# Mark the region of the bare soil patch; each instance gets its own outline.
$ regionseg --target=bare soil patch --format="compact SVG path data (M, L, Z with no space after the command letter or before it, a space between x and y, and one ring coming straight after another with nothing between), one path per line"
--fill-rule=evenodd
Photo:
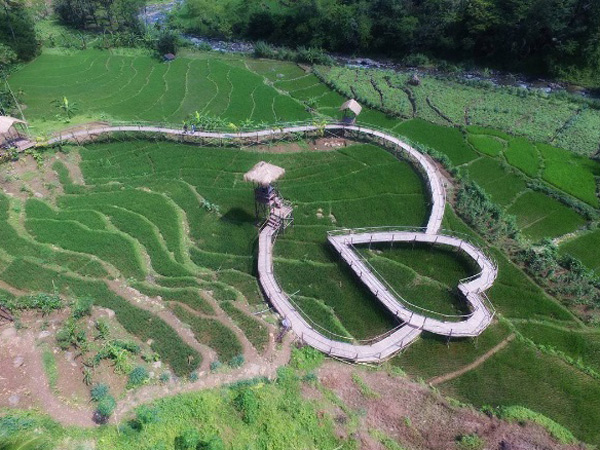
M383 445L369 432L373 430L378 430L407 448L430 449L450 449L455 448L457 436L475 433L486 442L485 448L490 449L508 448L515 449L575 449L580 447L573 445L560 445L542 428L534 424L520 425L516 423L508 423L495 418L491 418L474 409L455 405L425 385L391 375L383 371L373 371L328 360L318 371L317 375L319 380L325 388L331 390L347 407L346 412L339 410L333 411L335 423L344 424L349 422L348 411L354 412L359 424L354 434L360 440L362 449L384 449ZM305 396L318 400L322 394L314 387L305 389ZM370 396L352 378L353 374L357 375L369 389Z
M55 198L63 192L57 176L52 167L56 157L45 157L42 163L38 165L32 155L21 155L17 161L11 161L0 166L0 178L2 182L4 193L18 198L24 200L30 197L43 198L52 202Z
M279 142L272 145L265 145L265 144L247 147L244 147L245 150L261 153L294 153L310 151L334 151L337 149L346 147L346 146L355 144L356 142L344 138L328 137L324 137L322 138L311 139L299 142Z

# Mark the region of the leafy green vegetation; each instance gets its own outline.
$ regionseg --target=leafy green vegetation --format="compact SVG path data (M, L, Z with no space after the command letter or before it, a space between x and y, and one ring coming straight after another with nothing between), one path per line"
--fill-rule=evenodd
M531 191L533 192L527 192L520 196L506 212L516 215L518 225L524 235L535 241L539 240L545 237L556 237L574 231L582 226L586 223L585 219L576 212L559 202L540 193Z
M0 276L2 280L20 289L41 290L57 289L61 292L76 296L92 296L98 306L109 308L115 311L116 317L126 330L144 340L152 339L151 347L170 365L175 373L179 375L184 375L192 372L201 363L201 356L194 350L185 344L173 329L155 315L132 305L126 300L110 291L104 282L98 281L90 281L63 274L22 259L16 259Z
M242 330L244 334L256 349L260 352L264 352L269 342L269 333L267 328L264 324L257 320L252 318L238 308L231 302L226 301L221 303L219 305L230 317L237 326Z
M576 155L565 150L556 148L546 145L539 145L540 151L544 159L544 166L543 179L570 194L596 207L600 205L596 192L596 182L595 177L600 176L600 163L581 156Z
M508 141L508 146L504 154L509 164L519 169L527 175L534 178L538 176L540 169L540 157L537 148L529 141L523 138L515 138Z
M468 142L478 151L487 155L492 156L499 156L502 152L505 146L503 142L494 136L473 134L468 134Z
M560 252L563 254L569 254L575 257L581 261L592 270L597 271L600 269L600 260L598 257L598 250L600 243L600 230L598 229L584 233L571 240L569 240L560 245Z
M188 311L179 305L175 305L172 310L180 320L190 325L190 327L198 341L207 345L216 351L220 361L225 363L229 363L237 356L243 352L242 346L238 339L231 329L214 319L200 317Z

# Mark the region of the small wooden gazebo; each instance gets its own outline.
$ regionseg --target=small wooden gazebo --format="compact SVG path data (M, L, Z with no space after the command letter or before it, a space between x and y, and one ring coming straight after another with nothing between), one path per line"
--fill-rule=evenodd
M24 134L18 129L17 129L16 125L27 125L27 122L22 120L7 116L0 116L0 146L12 146L12 144L25 139Z
M343 104L340 108L340 111L344 111L343 112L342 122L346 124L351 124L355 123L357 117L362 110L362 106L354 99L350 99Z
M28 125L24 120L15 119L14 117L4 116L0 116L0 146L23 138L23 134L19 131L15 125Z
M257 224L262 216L269 219L277 219L285 229L293 220L292 209L281 197L275 188L273 184L285 174L285 169L261 160L247 172L243 177L245 182L252 182L255 186L255 212Z

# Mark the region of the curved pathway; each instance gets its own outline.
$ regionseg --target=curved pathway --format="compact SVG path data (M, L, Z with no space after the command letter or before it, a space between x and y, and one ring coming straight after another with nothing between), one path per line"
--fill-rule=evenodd
M424 232L408 231L400 229L383 231L372 230L364 232L349 230L330 234L328 240L352 269L386 308L403 322L403 326L371 345L362 345L330 339L312 327L294 306L277 281L273 272L273 247L279 228L268 225L261 230L259 237L258 273L260 283L267 297L283 317L287 319L293 331L306 343L329 355L357 362L379 362L390 357L414 341L423 330L451 337L466 336L477 336L490 324L494 314L493 308L484 293L492 284L497 274L497 269L492 260L481 250L460 238L439 234L443 219L446 197L443 179L435 165L421 153L397 138L380 131L355 125L329 124L322 127L306 125L239 133L196 132L191 133L178 129L138 125L99 127L62 134L49 140L46 144L92 138L101 134L119 132L140 132L223 140L236 139L259 140L294 133L318 132L324 130L349 132L368 137L408 157L425 176L431 198L431 213ZM462 280L458 287L472 310L465 316L443 317L439 319L430 317L429 312L410 304L386 287L367 266L357 253L351 250L351 245L373 242L420 242L454 247L472 258L481 269L480 273L466 280Z

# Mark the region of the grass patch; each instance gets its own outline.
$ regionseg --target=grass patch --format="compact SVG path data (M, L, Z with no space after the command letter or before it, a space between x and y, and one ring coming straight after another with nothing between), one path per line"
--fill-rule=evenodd
M568 428L579 438L588 442L598 442L600 435L597 424L600 419L600 387L595 380L554 357L543 354L520 342L514 342L475 369L442 385L444 389L459 399L472 403L479 408L484 405L499 406L508 406L519 405L540 413Z
M600 206L600 203L596 194L596 177L600 175L600 164L588 158L577 155L565 150L545 145L539 144L538 147L544 159L544 165L543 178L551 184L566 192L595 207Z
M116 267L124 276L139 279L143 278L145 274L141 257L132 240L124 235L108 231L92 230L76 222L45 219L27 219L26 228L39 242L50 243L71 251L94 255Z
M507 212L516 216L518 225L524 235L533 241L537 241L547 237L551 238L572 232L586 224L585 219L574 211L558 201L538 192L532 192L523 193L507 211Z
M430 123L424 120L416 119L404 122L395 128L396 132L448 156L454 165L461 165L477 158L477 153L467 144L461 131L455 128L451 128Z
M134 283L133 287L142 293L149 296L160 296L163 301L172 301L184 303L196 311L211 315L215 314L213 307L201 296L197 288L172 288L153 286L146 283Z
M482 157L467 166L465 169L469 177L483 188L491 197L494 202L500 205L505 206L511 203L515 198L518 195L526 189L526 182L498 160L493 158L486 157Z
M600 229L598 229L579 235L579 236L560 245L559 252L563 254L569 254L580 260L589 268L597 272L600 270L600 256L598 253L598 248L600 248Z
M504 154L509 164L510 164L523 172L530 177L537 178L539 174L541 166L540 156L535 145L526 139L522 138L513 138L508 142L508 146Z
M42 346L42 361L44 369L50 388L55 392L58 379L58 370L56 360L54 355L51 349L46 346Z
M493 136L487 135L468 134L467 140L476 150L489 156L499 156L505 148L505 143L499 139Z
M407 302L435 313L451 315L467 314L468 310L466 303L456 290L457 280L452 284L446 284L415 271L411 264L404 264L392 258L388 258L387 252L383 251L375 253L366 249L357 250L363 255L380 276L384 280ZM469 272L464 272L466 277ZM395 251L391 249L390 253Z

